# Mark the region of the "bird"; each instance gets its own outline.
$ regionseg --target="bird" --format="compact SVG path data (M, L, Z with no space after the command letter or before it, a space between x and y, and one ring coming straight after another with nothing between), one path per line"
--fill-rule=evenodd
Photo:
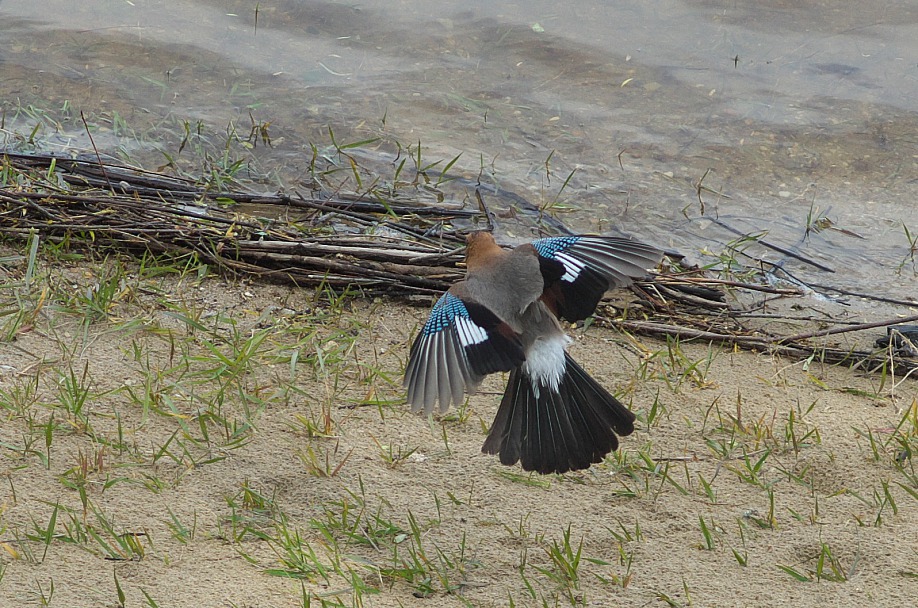
M509 371L508 383L481 452L498 456L501 463L510 466L519 462L523 470L545 474L587 469L619 446L618 437L633 433L635 415L582 369L565 349L571 341L560 321L575 323L592 316L602 296L611 288L624 286L645 276L662 261L662 250L629 238L585 235L546 237L505 250L488 231L474 231L466 237L466 275L437 300L411 347L403 382L412 411L432 414L437 403L442 414L475 392L486 375Z

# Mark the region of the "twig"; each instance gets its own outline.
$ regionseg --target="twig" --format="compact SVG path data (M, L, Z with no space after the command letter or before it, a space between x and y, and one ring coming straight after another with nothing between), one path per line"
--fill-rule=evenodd
M652 335L705 340L713 342L736 345L754 350L795 357L808 358L818 352L821 358L829 362L836 363L853 360L872 363L879 367L886 363L895 368L913 369L918 368L918 362L901 358L889 359L885 357L879 357L873 352L854 350L844 350L825 347L814 348L796 344L788 344L780 337L775 338L755 336L725 334L654 322L603 319L598 317L598 319L614 326L638 333L644 333ZM907 322L906 318L896 322Z
M494 227L494 217L492 213L488 208L483 199L480 188L475 188L475 195L479 206L479 210L484 214L487 220L488 224L488 231L493 233Z
M80 115L91 144L98 160L99 165L98 165L108 185L110 191L114 194L114 190L107 174L104 163L102 161L101 156L96 146L83 112L81 109Z
M708 168L701 177L695 185L697 197L700 205L700 215L705 216L705 204L702 198L702 185L704 180L712 169Z
M838 327L822 330L800 333L778 339L777 343L786 342L794 342L802 340L862 330L871 329L918 321L918 314L913 316L869 323L863 323L842 327Z
M776 288L764 285L715 278L687 276L684 274L675 274L655 277L655 282L659 281L667 283L678 283L682 282L694 284L709 285L720 285L755 291L780 295L799 296L803 294L802 290L796 289Z
M826 285L811 283L802 283L809 287L820 289L826 291L830 291L849 296L857 297L869 300L893 304L913 307L918 305L918 301L910 300L904 300L851 291L836 287Z
M761 245L785 255L793 258L827 272L835 273L835 270L829 267L783 247L772 243L760 237L754 237L748 233L745 233L730 226L723 221L717 218L708 218L713 222L734 234L744 237L751 238Z

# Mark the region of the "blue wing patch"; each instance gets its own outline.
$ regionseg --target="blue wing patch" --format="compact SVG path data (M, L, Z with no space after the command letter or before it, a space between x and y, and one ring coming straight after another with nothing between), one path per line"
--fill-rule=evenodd
M539 239L532 242L532 244L536 249L539 255L550 258L554 258L556 253L567 249L577 243L583 237L577 236L571 236L567 237L551 237Z
M628 285L632 279L646 274L646 269L655 266L661 260L662 252L654 247L624 238L596 236L564 236L539 239L532 243L539 256L560 264L564 270L563 275L556 279L556 273L546 278L546 291L550 294L560 316L572 322L584 319L593 313L603 294L611 287Z
M564 281L573 283L587 265L586 262L566 253L580 241L582 237L578 236L571 236L569 237L552 237L535 240L532 244L540 256L555 260L563 264L565 272L560 280Z
M431 311L430 315L422 330L423 336L430 336L453 327L457 330L462 346L468 346L482 342L488 338L486 330L474 322L465 303L459 298L447 292L440 298Z
M435 403L439 402L441 411L445 411L451 403L461 404L464 393L472 393L485 375L499 371L508 371L521 364L525 359L519 335L487 308L473 301L465 301L448 291L438 300L412 346L405 374L404 382L408 392L408 400L414 408L431 412Z

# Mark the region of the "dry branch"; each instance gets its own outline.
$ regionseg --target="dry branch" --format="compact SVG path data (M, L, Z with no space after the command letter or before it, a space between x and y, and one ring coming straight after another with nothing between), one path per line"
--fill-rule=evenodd
M35 234L48 241L174 256L192 255L232 273L261 276L306 285L356 286L365 292L402 296L437 295L462 276L463 232L454 225L492 219L477 189L478 210L466 210L461 201L442 200L436 204L413 203L401 192L348 193L299 195L214 191L190 180L111 163L101 167L98 159L9 154L2 157L4 175L17 174L12 186L0 187L0 233L24 240ZM732 305L725 302L725 290L763 293L780 298L801 296L803 291L715 279L687 271L672 275L658 275L633 286L651 321L597 319L635 333L717 342L796 357L818 356L828 362L859 361L878 367L888 362L914 370L918 361L881 351L856 351L811 345L808 339L908 322L918 317L835 327L785 336L764 335L746 327ZM519 209L532 211L536 208L517 195L500 191ZM558 232L570 233L561 223L551 219ZM481 185L482 192L497 194L497 189ZM756 315L781 320L780 315Z
M118 165L106 165L103 178L97 161L16 155L8 155L3 161L19 171L32 171L31 188L0 189L0 232L22 238L35 231L44 238L136 251L145 250L160 254L196 255L206 262L232 272L267 276L308 284L358 285L368 292L398 294L441 292L460 276L462 234L451 226L454 219L477 216L454 202L437 205L409 205L345 194L326 198L210 191L185 180ZM52 162L61 182L70 185L66 190L44 179ZM109 191L109 181L119 192Z

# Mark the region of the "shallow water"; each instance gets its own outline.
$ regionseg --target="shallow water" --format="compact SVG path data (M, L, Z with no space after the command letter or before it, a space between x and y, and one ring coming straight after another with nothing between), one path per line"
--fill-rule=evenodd
M385 165L398 146L421 143L425 162L462 156L452 171L486 179L550 209L574 230L622 231L683 252L700 263L711 263L736 236L712 217L742 232L767 233L767 240L835 270L833 274L755 244L744 251L784 266L802 280L895 298L918 298L916 269L903 226L918 235L918 2L853 2L795 3L781 1L693 2L664 1L480 2L366 1L361 3L268 1L256 2L105 0L0 0L0 101L6 118L4 133L28 133L39 118L28 107L47 109L60 130L41 129L46 148L88 146L79 112L108 127L95 134L98 146L155 167L168 154L176 158L186 122L218 135L231 123L247 133L252 121L270 123L273 147L260 146L252 152L271 174L263 186L268 190L301 186L311 157L310 143L328 144L330 126L339 142L381 137L363 156ZM529 227L505 217L500 224L508 239L529 234ZM806 233L807 219L829 218L832 227ZM220 151L217 135L201 144ZM703 212L696 185L703 175Z

